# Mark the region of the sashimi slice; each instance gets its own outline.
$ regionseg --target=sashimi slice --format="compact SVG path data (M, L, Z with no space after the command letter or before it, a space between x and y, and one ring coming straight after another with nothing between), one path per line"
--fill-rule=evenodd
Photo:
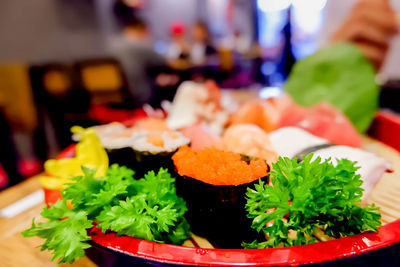
M391 163L385 159L377 156L370 152L365 151L361 149L345 146L325 146L329 141L313 135L302 129L293 127L284 127L270 133L270 137L272 146L279 155L279 156L293 158L303 154L303 152L308 150L308 148L313 148L314 158L318 156L324 160L331 159L333 164L336 164L337 159L345 158L349 160L357 162L356 166L360 168L355 172L360 175L363 181L362 188L364 189L363 200L367 197L384 173L392 171Z
M203 85L188 81L181 84L177 90L172 104L170 108L166 122L169 128L176 130L177 129L181 129L192 125L198 123L199 120L197 111L202 107L202 103L206 102L209 96L209 92L205 89Z
M277 126L280 120L281 115L283 111L289 106L293 104L293 103L289 95L283 95L277 98L261 99L253 100L247 102L243 105L232 115L231 120L231 125L244 124L253 124L258 126L267 132L273 131Z
M359 149L343 146L333 146L323 149L319 150L314 153L314 157L320 157L324 160L331 159L333 164L336 165L338 159L345 158L349 160L357 162L356 165L358 168L357 173L361 175L363 182L361 186L364 190L362 199L365 199L371 192L379 180L385 172L392 172L392 167L390 162L383 158L379 157L372 153Z
M194 150L201 150L207 147L211 147L218 143L220 139L220 137L212 133L209 128L205 125L201 124L197 124L192 126L186 127L180 130L181 133L186 137L190 139L191 143L191 148Z
M306 150L307 148L320 146L329 143L328 140L315 136L308 132L302 129L295 127L284 127L274 131L269 134L269 136L273 150L277 152L279 156L293 158L301 152Z
M352 124L338 109L327 103L321 103L309 108L302 107L294 104L287 107L282 113L280 120L278 124L278 128L290 126L301 128L316 136L323 138L334 144L356 147L361 147L362 143L361 137Z
M240 125L235 125L230 127L226 130L218 147L223 150L231 152L238 153L263 159L270 163L277 161L278 157L276 152L272 148L270 140L268 134L259 127L255 125L249 124L242 124Z

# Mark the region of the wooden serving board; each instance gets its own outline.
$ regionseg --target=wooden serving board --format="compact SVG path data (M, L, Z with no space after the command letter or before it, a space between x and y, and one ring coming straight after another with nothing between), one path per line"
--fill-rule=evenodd
M37 237L29 238L24 238L21 233L25 229L29 228L34 217L39 218L40 213L45 206L45 203L41 203L11 218L0 218L0 266L5 267L20 267L24 266L35 267L66 267L71 265L65 264L59 265L55 262L51 261L52 256L50 252L46 251L42 251L37 247L43 243L43 240ZM0 192L0 209L1 209L34 192L41 189L38 177L32 177L16 186ZM96 265L86 257L83 257L75 262L72 266L79 267L95 267Z
M393 173L385 173L366 200L367 204L375 203L380 209L382 217L382 223L385 224L392 222L400 218L400 153L390 147L383 144L371 138L365 137L363 149L371 152L390 161L394 171Z

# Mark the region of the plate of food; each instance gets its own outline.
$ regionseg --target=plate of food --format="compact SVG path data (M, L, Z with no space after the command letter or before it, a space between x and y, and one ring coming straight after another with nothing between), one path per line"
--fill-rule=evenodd
M188 82L181 85L172 103L163 105L164 112L148 112L149 117L123 123L117 122L85 129L73 126L73 138L77 143L62 153L58 159L46 161L45 173L41 178L48 205L40 215L47 221L37 223L33 220L31 228L23 232L25 237L38 236L46 239L41 250L51 250L56 261L72 263L85 254L100 266L121 266L140 265L163 266L261 266L321 264L326 265L370 265L399 263L400 240L399 175L400 158L398 152L361 134L367 129L376 113L377 88L369 68L359 70L362 79L371 78L364 89L356 93L365 97L336 102L341 99L335 96L321 101L322 78L318 78L318 86L307 91L315 101L311 106L300 102L304 94L291 93L298 84L299 79L290 78L286 92L266 99L250 97L253 93L220 90L214 83L199 84ZM342 52L348 61L345 51L354 53L353 48L339 46L335 48ZM317 57L328 63L330 54L323 51ZM326 77L327 84L340 80ZM300 67L302 79L307 80Z

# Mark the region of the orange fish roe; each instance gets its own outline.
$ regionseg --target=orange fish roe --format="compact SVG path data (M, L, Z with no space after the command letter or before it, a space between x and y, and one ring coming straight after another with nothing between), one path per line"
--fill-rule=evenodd
M161 135L159 134L150 134L149 136L148 134L146 141L149 143L153 144L154 146L163 147L164 147L164 141Z
M252 160L249 162L242 160L241 155L229 152L222 151L215 148L206 148L202 150L193 150L187 146L183 146L174 154L172 158L178 173L182 176L190 177L212 185L239 185L249 183L260 178L267 176L269 168L266 162L262 160Z

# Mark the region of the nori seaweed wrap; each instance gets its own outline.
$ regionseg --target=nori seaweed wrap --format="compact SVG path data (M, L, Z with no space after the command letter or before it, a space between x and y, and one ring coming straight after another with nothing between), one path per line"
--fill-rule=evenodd
M189 140L180 133L172 131L157 132L145 131L131 131L131 133L121 135L121 134L105 138L102 143L109 157L110 164L114 164L114 163L128 167L134 170L136 174L135 177L142 178L149 170L159 170L161 167L173 171L174 167L171 157L178 148L189 143Z
M176 180L177 194L183 198L187 202L188 211L186 214L186 218L191 226L191 229L194 234L207 238L216 248L241 248L241 243L263 238L262 234L251 228L252 220L247 218L245 208L246 200L245 195L248 187L253 186L260 178L268 183L268 177L269 167L265 161L241 156L241 155L210 148L199 151L195 151L185 146L180 149L173 157L174 163L177 171L179 175Z

